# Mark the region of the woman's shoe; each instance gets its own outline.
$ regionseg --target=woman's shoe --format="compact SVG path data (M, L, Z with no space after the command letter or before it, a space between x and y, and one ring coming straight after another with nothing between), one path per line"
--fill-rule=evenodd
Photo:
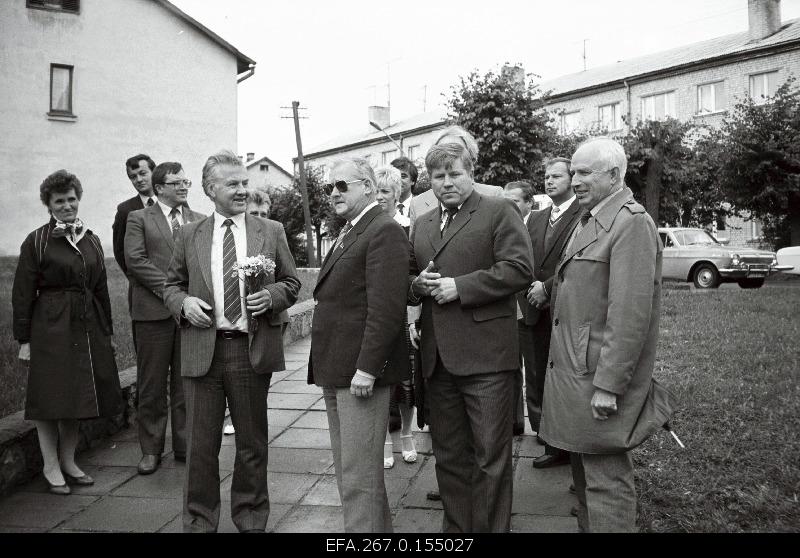
M401 435L400 437L404 447L405 445L404 440L409 439L412 449L408 450L403 449L402 452L403 460L407 463L415 463L417 460L417 452L414 446L413 438L413 434L409 434L407 435Z
M65 481L69 484L73 484L81 486L90 486L94 484L94 479L87 474L77 477L70 475L62 471Z
M384 470L385 469L389 469L393 468L394 464L394 458L393 456L388 458L384 458L383 463Z
M58 485L52 484L45 476L45 480L49 488L49 492L53 494L62 495L68 495L72 492L69 487L66 483Z

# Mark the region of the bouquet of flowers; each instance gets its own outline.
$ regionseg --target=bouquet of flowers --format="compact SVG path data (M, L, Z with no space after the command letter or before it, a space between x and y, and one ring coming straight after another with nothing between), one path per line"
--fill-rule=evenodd
M265 286L271 282L270 277L274 272L276 268L275 261L262 254L255 256L247 257L243 260L233 264L232 272L232 276L238 277L240 281L244 281L245 285L245 296L263 290ZM254 329L258 322L250 320Z

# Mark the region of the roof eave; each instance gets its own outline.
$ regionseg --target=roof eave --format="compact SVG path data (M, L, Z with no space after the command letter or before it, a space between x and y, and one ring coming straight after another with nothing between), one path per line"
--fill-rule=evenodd
M223 39L211 30L181 10L168 0L154 0L166 9L185 21L207 36L214 42L235 56L237 63L237 75L248 71L256 66L256 61L242 53L231 44Z

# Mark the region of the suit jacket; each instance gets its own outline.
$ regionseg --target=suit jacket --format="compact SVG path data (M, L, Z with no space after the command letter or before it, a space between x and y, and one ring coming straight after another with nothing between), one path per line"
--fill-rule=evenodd
M113 234L113 250L115 259L122 270L127 276L127 268L124 255L124 243L128 216L130 212L142 209L145 207L138 194L137 195L121 203L117 206L117 210L112 228ZM131 302L130 298L131 294L129 290L129 306Z
M553 324L540 435L551 445L573 452L596 454L621 452L633 447L662 426L671 414L671 405L662 388L653 382L652 375L657 343L660 304L662 249L655 225L643 207L634 200L632 192L627 188L616 194L580 232L558 265L551 299ZM618 412L604 421L594 420L589 403L596 387L617 394Z
M167 275L164 296L166 306L182 327L181 336L182 377L199 377L207 374L214 354L216 329L214 325L208 328L198 328L191 325L182 315L182 303L187 296L196 296L212 306L212 321L214 303L213 288L211 276L211 250L213 234L214 214L181 227ZM272 297L272 308L252 321L249 328L249 355L251 364L258 375L285 369L283 351L283 326L289 319L286 310L295 303L301 284L297 276L294 260L289 250L283 226L278 222L246 214L247 256L263 255L275 261L276 268L266 288Z
M544 285L547 292L552 294L553 276L565 244L574 228L580 219L581 208L575 199L563 216L558 221L551 236L549 246L545 242L545 237L551 213L552 206L538 211L533 211L528 219L527 228L532 242L534 269L534 281L541 281ZM518 294L518 300L526 325L535 325L541 316L550 314L547 309L542 310L528 303L526 296L527 290Z
M441 276L454 278L459 296L458 300L440 306L431 296L422 298L422 367L425 378L433 375L437 352L448 371L455 375L468 375L517 369L519 356L515 294L532 282L532 267L530 238L514 204L503 198L483 196L475 190L464 203L442 239L440 232L440 211L429 211L418 220L412 232L413 253L411 271L412 279L433 260Z
M126 228L124 248L125 261L131 288L131 319L135 321L151 321L167 319L172 316L163 301L164 286L175 243L173 239L171 227L164 215L158 203L149 207L129 213ZM201 219L203 215L183 207L182 212L184 224Z
M368 211L345 237L342 247L330 251L322 265L313 295L317 303L313 316L311 358L309 363L308 382L321 386L338 387L349 386L357 368L377 377L376 385L389 385L409 378L409 360L405 334L409 246L407 237L401 226L377 206Z
M409 209L409 216L411 224L411 229L413 230L416 219L428 212L439 207L439 202L431 188L430 190L411 198ZM503 197L503 188L496 186L474 183L475 191L483 196L490 196Z

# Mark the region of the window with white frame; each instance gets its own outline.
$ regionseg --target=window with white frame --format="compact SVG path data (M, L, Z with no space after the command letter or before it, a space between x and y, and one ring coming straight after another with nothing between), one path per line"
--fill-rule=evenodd
M561 134L570 134L577 131L580 127L581 120L580 119L580 110L577 111L565 112L560 115L560 121L559 128Z
M417 157L419 157L421 144L417 144L415 145L409 146L407 151L408 155L407 156L409 160L414 161L415 161Z
M697 114L712 113L727 109L725 96L724 81L716 82L697 86Z
M772 71L763 73L755 74L749 76L749 89L751 98L758 104L765 102L767 98L774 95L778 87L778 71Z
M621 110L620 111L621 104L618 102L611 104L603 105L598 107L598 122L601 127L609 131L613 131L622 129Z
M676 106L676 98L675 91L668 92L642 97L641 101L642 109L642 119L647 120L661 120L670 117L677 117Z
M396 158L398 151L395 149L391 150L382 152L382 156L381 163L382 165L386 165Z
M51 64L50 85L50 107L49 114L54 115L60 115L73 116L72 104L73 82L73 67L59 64Z

